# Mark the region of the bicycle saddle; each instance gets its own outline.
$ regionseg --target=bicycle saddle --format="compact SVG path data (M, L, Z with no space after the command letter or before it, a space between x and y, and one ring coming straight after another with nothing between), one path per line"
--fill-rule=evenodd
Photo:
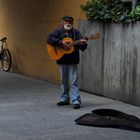
M6 42L7 38L5 37L3 37L0 41L2 42Z

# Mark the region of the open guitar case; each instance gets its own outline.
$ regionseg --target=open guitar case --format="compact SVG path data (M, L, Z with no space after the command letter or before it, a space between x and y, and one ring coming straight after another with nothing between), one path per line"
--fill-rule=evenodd
M129 114L123 113L123 112L112 109L95 109L97 110L93 110L91 113L87 113L80 117L75 120L76 123L80 125L92 126L99 127L105 127L118 128L123 129L136 131L140 132L140 119L137 117Z

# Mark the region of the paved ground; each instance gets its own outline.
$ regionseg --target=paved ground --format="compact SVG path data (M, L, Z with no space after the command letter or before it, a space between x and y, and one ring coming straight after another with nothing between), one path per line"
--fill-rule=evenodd
M7 73L0 70L0 140L140 140L140 132L137 132L112 128L104 128L92 127L76 125L74 121L76 119L82 115L86 113L91 112L93 109L106 108L116 109L140 117L140 107L138 107L127 104L117 101L111 100L106 98L93 95L83 92L81 92L82 99L83 101L82 108L78 110L74 110L71 105L63 107L57 107L56 103L59 97L60 90L58 85L53 84L12 73Z

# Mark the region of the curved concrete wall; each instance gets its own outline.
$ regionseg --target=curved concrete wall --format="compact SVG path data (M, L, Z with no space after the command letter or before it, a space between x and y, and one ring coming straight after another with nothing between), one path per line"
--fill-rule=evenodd
M65 15L70 15L75 18L74 25L77 28L77 20L80 18L85 18L83 13L79 6L87 0L0 0L0 37L6 36L8 39L7 46L10 50L12 54L13 63L12 64L12 69L11 71L25 75L26 75L40 79L54 82L59 83L59 77L57 65L52 61L50 59L47 53L45 41L49 32L53 30L61 24L61 18Z

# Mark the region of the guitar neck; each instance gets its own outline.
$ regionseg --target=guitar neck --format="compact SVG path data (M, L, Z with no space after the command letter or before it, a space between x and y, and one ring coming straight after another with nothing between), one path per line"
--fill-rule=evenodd
M72 42L71 45L72 46L73 46L77 45L81 43L81 40L76 40ZM84 39L88 40L87 41L91 39L86 37Z
M82 38L88 40L86 41L91 40L95 40L99 38L100 38L100 33L96 33L94 34L93 34L89 36L87 36L84 38ZM70 45L70 46L74 46L80 44L81 44L81 40L75 40L77 41L73 41Z
M79 40L75 40L77 41L73 41L71 44L71 46L74 46L80 44L82 42Z

